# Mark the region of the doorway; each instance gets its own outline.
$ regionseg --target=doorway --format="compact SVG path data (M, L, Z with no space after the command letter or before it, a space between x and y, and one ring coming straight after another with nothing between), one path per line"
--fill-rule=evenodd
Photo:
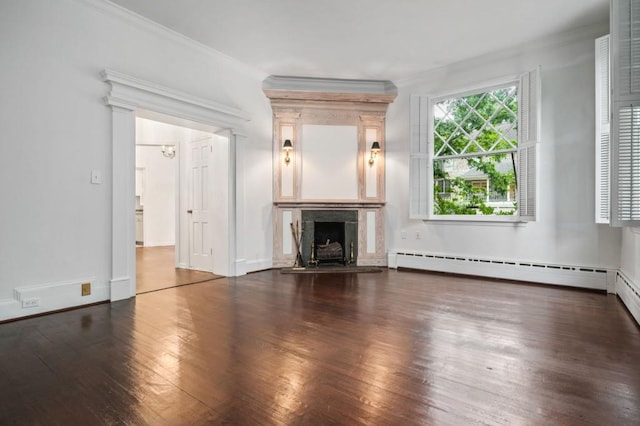
M202 226L195 226L192 212L195 206L198 217L207 217L202 212L202 185L207 186L207 164L202 164L190 154L193 146L206 147L212 143L213 135L205 132L136 116L136 153L135 157L136 175L135 195L136 219L136 294L143 293L220 278L212 273L213 267L212 262L201 261L202 255L194 256L192 247L202 246L203 241L207 241L209 236L203 235ZM182 206L188 206L186 239L180 238L181 222L185 217ZM181 256L184 244L188 247L189 256ZM200 219L195 225L200 225L205 221ZM199 198L194 196L199 192Z
M107 94L103 99L111 109L112 125L112 155L111 172L112 206L110 292L109 298L112 302L136 296L135 211L135 122L136 116L160 121L206 131L225 128L226 140L217 159L225 165L225 174L215 184L226 191L226 198L221 199L219 212L221 219L216 219L215 224L221 231L216 241L217 246L224 247L223 256L214 267L213 273L225 276L244 275L245 271L243 254L244 246L236 242L244 238L243 217L238 214L237 203L242 202L244 195L242 176L237 169L238 155L243 156L237 142L247 138L242 130L251 117L242 110L207 99L202 98L132 76L106 69L101 72L101 77L109 86Z

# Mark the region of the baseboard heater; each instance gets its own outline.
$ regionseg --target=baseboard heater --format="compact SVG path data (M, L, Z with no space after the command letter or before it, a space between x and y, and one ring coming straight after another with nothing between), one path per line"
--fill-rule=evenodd
M621 272L617 272L616 277L616 289L618 295L638 324L640 324L640 286L632 281Z
M520 261L500 260L474 257L454 256L420 253L403 251L401 252L390 253L390 257L395 257L395 262L391 258L388 265L400 268L407 268L487 277L576 287L601 290L607 290L608 275L610 271L605 269L577 266L562 265Z

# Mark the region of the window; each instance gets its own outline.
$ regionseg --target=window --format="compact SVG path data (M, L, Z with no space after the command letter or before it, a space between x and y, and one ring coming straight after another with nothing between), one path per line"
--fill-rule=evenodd
M611 3L612 9L611 43L612 61L611 71L613 94L611 105L613 118L612 124L611 153L611 224L619 226L640 226L640 19L640 0L616 0Z
M423 219L472 220L535 220L536 206L536 173L540 99L539 69L503 84L457 94L434 97L413 96L411 108L411 217Z
M433 173L434 189L432 214L437 215L491 215L495 214L514 215L517 210L516 199L509 200L509 194L516 186L517 125L518 119L517 87L515 83L503 87L458 97L447 97L433 100Z
M640 14L640 0L614 0L611 4L611 37L607 36L596 39L596 223L609 223L613 226L640 226L640 22L637 18Z

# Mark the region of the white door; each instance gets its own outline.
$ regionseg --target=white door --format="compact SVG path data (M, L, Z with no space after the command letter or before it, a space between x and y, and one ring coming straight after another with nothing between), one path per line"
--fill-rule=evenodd
M189 198L191 207L187 210L189 227L189 256L190 268L209 272L213 270L212 227L211 187L212 167L212 139L195 141L190 144L189 167L190 172L189 183Z

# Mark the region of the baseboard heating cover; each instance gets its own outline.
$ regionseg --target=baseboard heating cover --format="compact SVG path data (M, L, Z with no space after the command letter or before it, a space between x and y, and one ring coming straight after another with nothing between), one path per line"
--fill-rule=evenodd
M617 272L616 277L616 289L618 295L625 305L638 324L640 324L640 285L634 282L621 272Z
M562 265L533 262L503 260L473 257L457 256L398 251L389 254L389 267L407 268L487 277L567 286L601 290L612 289L615 279L616 270L578 266Z

